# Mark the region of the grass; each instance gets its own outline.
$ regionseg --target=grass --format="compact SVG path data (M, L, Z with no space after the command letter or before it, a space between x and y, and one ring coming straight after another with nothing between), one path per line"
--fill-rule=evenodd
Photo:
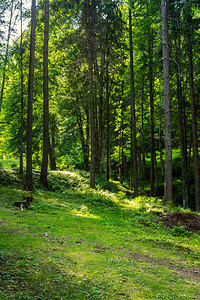
M111 182L108 186L100 177L97 190L90 190L88 183L88 174L83 172L65 172L52 172L49 176L50 191L41 189L37 180L37 174L35 174L36 188L33 193L34 201L27 210L21 211L13 206L14 202L22 199L26 192L22 190L22 185L14 172L6 173L2 176L7 178L9 184L0 186L0 299L116 299L200 299L200 262L199 258L200 238L197 234L165 228L162 224L154 223L159 213L166 213L172 210L171 206L163 207L160 199L143 197L134 199L125 197L125 189L116 182ZM115 193L101 188L106 186Z

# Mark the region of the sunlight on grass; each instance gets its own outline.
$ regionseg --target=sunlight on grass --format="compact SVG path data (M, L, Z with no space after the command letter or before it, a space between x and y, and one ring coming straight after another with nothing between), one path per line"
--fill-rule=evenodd
M77 209L73 209L72 208L71 213L74 215L85 218L98 219L100 219L100 217L90 213L90 212L87 206L83 205L81 205L79 210Z

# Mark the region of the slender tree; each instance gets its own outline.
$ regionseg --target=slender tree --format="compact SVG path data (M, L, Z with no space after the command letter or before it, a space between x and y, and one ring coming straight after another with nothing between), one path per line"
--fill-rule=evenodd
M153 86L154 82L153 73L153 52L152 54L153 48L153 32L151 28L150 27L149 40L149 85L150 105L150 126L151 146L151 156L150 175L150 195L153 196L154 196L155 172L155 147L154 128L154 101Z
M131 186L132 184L132 176L133 178L134 196L137 197L138 195L138 179L137 160L137 152L136 133L136 127L135 108L135 98L134 79L133 59L133 52L132 33L132 20L131 9L129 9L129 40L130 60L130 69L131 89Z
M106 176L108 181L110 180L111 176L111 171L110 154L110 103L109 82L109 72L108 67L109 67L108 48L108 35L106 39L107 40L106 53Z
M165 125L165 176L164 199L164 203L165 205L167 201L172 201L172 148L171 127L171 114L170 91L170 81L169 76L170 78L169 65L169 54L168 31L167 8L167 0L161 0L162 18L162 31L163 65L164 88L164 103Z
M24 130L23 126L24 122L24 107L23 84L23 48L22 44L23 40L23 15L22 17L23 5L22 0L21 1L20 11L21 25L21 29L20 46L20 60L21 78L21 122L20 139L20 174L23 174L23 134Z
M191 40L189 40L188 54L189 58L189 73L190 93L191 104L192 122L192 127L193 147L193 161L194 169L195 189L196 209L196 211L200 211L200 174L199 163L198 144L197 128L196 113L196 108L195 97L194 88L193 69L193 56Z
M95 144L96 143L95 138L95 130L94 109L94 102L93 81L93 45L94 39L93 32L93 28L95 17L95 1L93 0L91 2L91 18L87 16L88 8L88 2L89 1L85 0L85 20L87 36L88 57L89 76L89 80L90 110L90 132L91 152L90 173L90 186L91 188L95 188L95 153L96 149Z
M48 158L49 150L49 100L48 79L48 51L49 29L49 0L45 0L45 20L44 39L43 60L43 153L41 170L40 179L43 185L47 187L48 183L47 182Z
M35 39L36 17L36 0L32 0L31 15L31 25L30 46L30 51L29 66L29 70L28 91L28 98L27 119L27 147L26 168L26 188L27 190L31 190L33 189L32 168L32 132L33 110L33 98L34 76L34 67L35 45Z

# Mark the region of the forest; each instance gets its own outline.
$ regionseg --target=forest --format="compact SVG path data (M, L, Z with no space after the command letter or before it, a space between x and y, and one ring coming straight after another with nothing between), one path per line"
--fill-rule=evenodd
M58 0L32 1L31 10L24 1L10 0L0 0L1 51L0 78L1 88L0 111L0 159L16 158L20 175L25 174L24 183L27 190L34 189L33 170L40 170L40 179L43 185L48 188L48 171L74 169L90 171L90 187L95 189L95 175L104 174L108 181L112 179L117 180L133 192L133 197L140 195L155 196L163 199L163 203L172 202L179 206L200 211L199 144L200 133L198 126L200 118L199 112L200 78L200 25L200 5L198 0L127 1L123 0L84 0L68 1ZM11 41L16 22L20 25L21 31L18 37ZM25 21L29 25L24 28Z
M126 300L195 300L200 298L200 176L199 172L200 104L200 0L37 0L0 0L0 187L0 299L5 300L55 300Z

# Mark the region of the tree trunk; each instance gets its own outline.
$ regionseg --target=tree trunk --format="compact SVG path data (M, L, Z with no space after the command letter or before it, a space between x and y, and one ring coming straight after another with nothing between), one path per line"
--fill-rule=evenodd
M95 152L96 148L95 145L96 141L95 138L95 134L94 105L93 81L93 55L92 51L93 45L93 25L95 17L95 7L94 0L92 0L91 7L92 5L92 13L91 20L88 21L86 18L86 22L87 38L88 53L88 57L89 77L89 83L90 103L90 132L91 152L90 173L90 186L91 188L95 188ZM85 13L86 17L87 15L87 10ZM87 9L87 3L86 5L86 11Z
M44 40L43 61L43 153L41 169L40 179L43 185L47 187L48 186L47 177L48 164L49 144L49 100L48 79L48 51L49 29L49 0L45 0L45 21L44 36Z
M137 153L136 134L136 127L135 108L135 99L134 80L133 60L133 54L132 35L132 20L131 11L129 8L129 35L130 55L130 69L131 89L131 185L132 183L132 176L133 178L134 196L137 197L138 195L138 180L137 161Z
M165 0L161 0L162 16L162 33L163 55L163 65L164 87L164 102L165 124L165 183L164 196L164 200L163 204L166 204L167 201L172 201L172 150L171 127L171 114L170 91L170 83L169 78L170 74L169 69L169 54L168 33L167 10L167 1Z
M103 92L104 84L103 77L104 73L105 57L105 53L103 53L101 57L101 68L99 77L99 109L98 122L97 141L97 151L95 171L98 175L100 172L101 166L102 148L103 127Z
M190 91L191 105L192 123L192 127L193 147L193 166L194 170L195 188L196 209L197 213L198 212L200 211L200 179L199 162L198 145L197 126L196 115L196 111L195 96L194 89L193 70L193 59L192 46L190 38L189 39L189 46L188 50L189 60L189 77Z
M153 43L153 36L152 32L150 32L149 47L149 84L150 104L150 126L151 146L151 155L150 174L150 196L154 196L154 192L155 176L155 149L154 130L154 105L153 86L153 57L152 53Z
M159 147L160 159L160 163L162 178L164 174L164 169L163 156L163 152L162 154L163 148L163 138L162 121L162 110L161 99L160 82L160 74L159 77L159 101L160 99L159 104Z
M141 194L143 194L144 188L145 169L145 158L144 141L144 75L143 73L142 80L142 95L141 112L141 152L142 156L141 163Z
M180 56L178 49L181 49L180 42L180 36L179 38L179 42L178 44L175 39L175 42L177 51L176 52L176 59L177 63L178 63L176 72L177 90L178 109L179 129L179 134L181 149L181 155L182 175L182 186L183 204L183 208L188 208L188 168L187 147L187 143L185 130L184 125L184 121L183 100L182 87L181 74L180 67L181 63Z
M51 137L51 143L50 140L50 136L49 139L49 152L50 168L52 170L56 170L56 155L55 151L56 147L56 119L55 115L52 115L51 122L50 121Z
M108 44L107 46L107 54L106 71L106 151L107 149L106 157L107 155L106 162L106 171L107 177L106 175L108 182L111 177L111 169L110 152L110 110L109 95L109 77L108 68L109 64L108 59Z
M21 30L20 47L20 60L21 78L21 120L20 137L20 174L23 175L23 136L24 130L23 126L24 122L23 117L24 113L24 109L23 84L23 44L22 46L23 38L23 23L22 8L23 10L22 0L21 1L20 13L21 15Z
M28 98L27 119L27 150L26 171L26 188L27 190L31 190L33 189L32 170L32 120L33 116L32 115L33 96L34 76L34 65L35 45L35 36L36 16L36 0L32 0L31 17L31 26L30 47L30 52L29 67L29 71L28 92Z

